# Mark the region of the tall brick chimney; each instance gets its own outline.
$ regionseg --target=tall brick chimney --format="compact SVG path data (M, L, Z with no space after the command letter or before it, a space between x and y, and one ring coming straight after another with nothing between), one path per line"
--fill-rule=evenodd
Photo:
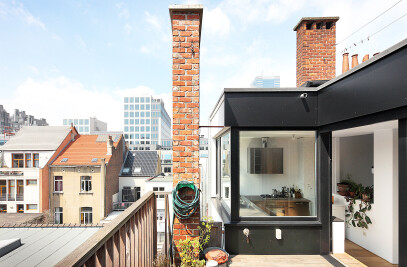
M169 8L171 20L173 41L173 51L172 55L173 61L173 80L172 84L173 100L173 183L174 188L178 182L184 180L193 181L195 185L199 187L200 182L199 165L199 115L200 101L199 88L200 38L203 9L203 5L170 5ZM200 221L199 208L193 216L188 219L179 220L175 218L174 225L173 239L177 251L177 246L178 240L186 239L188 236L193 238L199 236L198 226ZM179 196L183 199L192 199L191 192L184 192ZM176 259L179 255L176 251Z
M336 49L335 45L336 41L336 23L339 19L339 17L303 17L292 30L296 31L297 39L296 64L296 86L299 87L308 81L323 80L330 80L336 76L335 70L336 58Z

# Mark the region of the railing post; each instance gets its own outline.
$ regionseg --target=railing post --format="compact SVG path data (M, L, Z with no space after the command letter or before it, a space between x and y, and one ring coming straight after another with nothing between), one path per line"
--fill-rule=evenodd
M125 249L125 242L126 238L125 225L124 225L119 229L120 243L120 247L119 251L120 255L120 266L125 266L125 258L126 254Z
M142 198L121 214L114 220L95 233L92 237L87 240L56 265L60 267L71 266L152 266L156 255L156 232L157 228L156 221L156 200L153 192L148 192Z
M153 260L156 258L157 254L157 201L155 197L153 198L152 199L153 205L152 209L153 209L153 245Z

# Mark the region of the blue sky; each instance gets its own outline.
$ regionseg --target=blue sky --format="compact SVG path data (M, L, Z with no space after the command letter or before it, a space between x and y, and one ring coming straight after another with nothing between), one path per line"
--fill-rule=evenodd
M168 6L172 4L201 3L205 7L203 21L201 48L201 125L206 125L213 107L224 87L248 87L255 75L281 75L281 87L295 87L295 33L292 29L301 17L320 16L340 16L337 26L337 43L396 3L396 6L337 46L337 75L341 70L341 52L346 46L351 54L358 53L361 60L364 54L382 51L407 37L407 15L375 35L371 35L404 15L407 9L406 1L394 0L389 1L367 0L355 1L347 0L333 1L321 0L317 1L289 0L272 1L264 0L184 1L175 2L163 1L0 1L0 103L10 112L17 108L37 117L44 117L53 125L61 125L63 117L78 117L95 116L108 123L108 130L122 130L123 113L122 106L123 96L138 93L150 93L165 100L167 109L171 115L171 33Z

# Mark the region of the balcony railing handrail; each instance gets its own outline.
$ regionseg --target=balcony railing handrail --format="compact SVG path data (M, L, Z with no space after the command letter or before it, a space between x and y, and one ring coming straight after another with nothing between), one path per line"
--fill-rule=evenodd
M81 266L93 256L97 254L95 253L111 238L127 223L128 223L133 216L147 203L152 200L154 204L153 211L153 216L156 217L155 212L156 214L155 199L155 193L150 191L145 194L138 200L125 210L113 220L97 232L67 256L59 262L56 266ZM151 252L152 258L151 263L156 255L156 251ZM157 239L153 238L154 247L156 248L157 244L156 245ZM156 230L153 226L153 234L156 234Z

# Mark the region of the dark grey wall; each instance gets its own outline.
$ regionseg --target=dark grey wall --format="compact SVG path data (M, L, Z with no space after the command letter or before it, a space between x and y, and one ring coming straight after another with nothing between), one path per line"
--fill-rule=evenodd
M230 226L225 224L225 248L228 253L232 255L240 254L265 255L280 255L301 254L305 255L320 254L320 227L303 227L299 228L295 227L277 227L282 230L282 239L280 240L276 239L276 227L268 226L251 226L247 227L250 230L250 236L249 245L247 242L246 237L243 233L243 231L246 227L242 226Z

